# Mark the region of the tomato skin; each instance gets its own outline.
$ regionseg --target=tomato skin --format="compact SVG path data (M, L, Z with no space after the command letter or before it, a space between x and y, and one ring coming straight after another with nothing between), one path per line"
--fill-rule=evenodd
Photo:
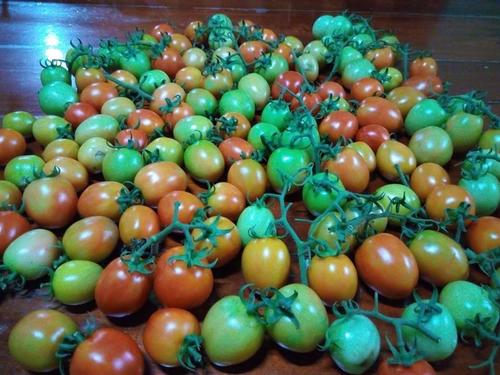
M356 251L355 258L356 267L362 280L375 291L388 298L395 299L401 299L410 295L417 284L419 273L418 266L415 258L409 248L399 239L393 235L388 233L380 233L366 239Z
M176 140L172 138L164 137L159 137L151 142L145 149L146 152L157 153L160 161L168 161L176 163L178 165L183 165L183 149L181 144Z
M412 87L418 90L424 94L424 95L429 96L435 94L439 94L443 92L443 87L441 79L439 77L435 76L416 75L411 77L403 82L402 86L407 86Z
M16 111L14 112L6 113L2 120L2 128L6 128L11 129L17 131L23 135L23 136L28 137L32 135L32 126L35 120L34 116L28 112L22 111Z
M176 308L163 308L154 312L148 320L145 326L142 337L146 353L152 358L154 362L166 367L174 367L179 366L177 356L181 348L181 346L186 336L193 334L200 335L200 325L195 316L188 311Z
M141 191L147 205L156 206L161 199L169 192L177 190L185 190L187 186L187 176L183 169L173 162L167 161L162 161L150 164L140 169L134 179L134 183Z
M280 288L286 283L290 268L290 255L286 244L281 240L277 238L264 238L260 239L252 239L245 247L242 254L241 267L244 279L248 283L252 283L257 288L264 288L271 287Z
M58 367L58 362L55 355L59 345L62 341L65 335L69 335L78 330L77 324L68 316L56 310L44 309L40 309L31 312L18 321L9 333L8 348L11 355L28 371L42 372L46 372L54 370Z
M10 243L11 243L17 238L31 229L31 226L25 217L14 211L0 211L0 256L2 255Z
M420 165L412 172L410 180L410 185L412 189L422 201L425 201L430 192L438 185L451 183L449 175L445 169L439 165L434 163L424 163Z
M165 195L158 203L158 213L162 226L167 226L172 223L175 207L174 209L175 202L180 202L178 213L178 218L181 223L190 223L198 209L203 209L203 203L193 194L183 191L172 191Z
M157 113L157 114L162 115L160 108L166 105L166 100L168 99L173 101L178 97L182 100L184 100L186 93L182 87L175 83L168 82L162 85L155 89L152 95L153 99L150 104L150 109Z
M155 211L147 206L139 205L134 205L126 209L121 216L119 222L119 232L121 241L125 244L130 244L133 239L146 239L159 232L160 230L160 223L159 218Z
M419 209L421 205L419 198L413 190L405 185L399 184L386 184L377 189L374 194L378 195L383 194L383 198L379 202L384 209L388 209L390 207L390 213L404 216L415 210ZM397 198L401 199L405 196L405 202L408 207L399 206L399 208L395 205L389 205L392 199ZM390 218L389 221L390 223L395 224L399 223L399 219L394 219Z
M334 142L338 141L340 137L344 137L346 139L351 139L355 136L358 131L358 121L356 117L351 113L347 111L340 110L331 113L324 118L321 122L319 126L319 133L323 136L327 135L330 141Z
M255 113L255 104L251 97L244 91L240 89L236 89L234 90L230 90L223 94L219 102L219 113L222 115L235 112L240 113L246 117L250 121L254 119Z
M307 166L310 161L310 157L306 151L301 149L295 149L286 147L282 147L273 151L268 161L267 168L267 174L272 187L279 192L283 187L284 182L283 181L280 172L288 174L292 176L296 175L294 182L289 192L290 193L298 190L298 184L302 183L306 176L306 173L296 174L299 170Z
M88 185L88 172L84 165L78 161L74 159L68 157L62 156L58 156L46 162L42 170L48 175L58 167L60 174L58 175L68 180L73 186L76 192L78 193L84 190Z
M246 205L246 201L242 192L235 186L227 182L220 182L214 185L212 193L207 200L207 205L211 208L207 213L211 216L222 215L232 221L236 221Z
M64 263L57 268L54 273L51 281L54 297L60 302L66 305L78 305L86 303L94 299L94 293L96 284L102 271L102 267L96 263L85 260L71 260Z
M356 269L353 263L347 256L342 254L337 256L330 256L322 258L316 255L312 259L308 269L308 278L310 287L314 290L325 304L330 305L340 301L352 299L356 294L358 286L358 278Z
M327 161L324 165L324 169L331 173L337 174L346 190L358 193L363 192L368 186L370 179L370 172L366 163L360 154L353 149L344 148L335 158ZM357 173L351 173L354 169Z
M184 309L192 309L201 305L207 300L211 293L214 285L214 279L211 269L197 266L189 267L183 261L177 260L170 262L170 258L175 255L180 255L184 253L184 249L181 245L167 250L159 257L156 263L157 265L154 276L153 287L155 294L162 305L172 307L176 307Z
M408 146L414 153L418 163L421 164L427 162L433 162L443 166L449 162L453 154L453 146L451 138L446 131L438 127L430 126L419 130L414 133L411 138Z
M101 108L106 101L110 99L118 96L118 92L115 86L110 83L104 82L97 82L91 84L83 89L80 96L80 102L89 104L93 106L96 111L100 112Z
M23 189L32 181L35 179L35 175L40 173L45 163L41 158L35 155L21 155L10 160L7 164L4 169L4 179L16 185L18 188Z
M0 128L0 165L4 165L12 159L17 156L24 154L26 147L26 142L22 134L14 130L6 128Z
M138 129L144 131L148 136L152 134L156 129L160 130L164 127L164 122L158 114L151 110L142 108L143 109L138 109L128 115L126 122L127 126L132 129Z
M312 289L305 285L296 283L287 285L278 290L285 297L289 297L297 291L297 296L291 305L291 311L299 323L298 328L288 316L283 316L274 324L268 326L267 331L276 343L280 346L291 351L301 353L305 353L313 351L324 338L328 325L328 318L326 310L321 300ZM272 312L268 309L265 313L265 317Z
M225 165L223 156L219 149L211 142L207 140L201 140L187 147L184 153L184 163L187 170L192 177L199 180L206 180L210 182L214 182L218 181L224 172Z
M447 121L445 128L450 137L453 144L453 148L454 152L464 152L469 150L477 145L483 133L484 121L482 117L480 116L463 112L458 112L450 117Z
M469 179L464 177L459 180L458 185L465 189L470 195L475 202L476 214L479 216L491 215L495 213L500 203L500 183L496 177L492 173L487 173L475 179L473 178Z
M140 151L145 148L149 141L148 136L143 130L137 129L125 129L118 132L115 139L118 145L125 146L132 145L135 149Z
M140 169L144 167L144 160L142 154L138 151L134 149L124 148L119 148L117 149L113 149L104 156L102 164L102 170L105 181L114 181L123 183L127 181L133 181Z
M227 138L219 144L219 149L224 157L224 161L226 165L230 166L236 161L244 159L250 157L255 150L253 146L249 142L244 139L236 137Z
M425 204L426 211L431 218L435 220L444 220L446 214L445 210L448 208L452 209L458 207L463 201L470 205L468 213L473 215L476 212L474 200L467 191L458 185L447 184L445 185L439 185L435 187L427 197Z
M425 99L425 95L416 89L412 87L408 86L400 86L390 91L387 96L387 99L395 104L400 110L402 115L406 116L411 109L418 103Z
M424 230L416 235L409 244L409 248L412 252L418 265L419 273L420 277L438 287L443 286L453 281L466 279L469 275L469 268L468 261L462 246L444 234L431 230Z
M95 292L95 300L98 308L106 315L116 317L121 317L129 315L139 310L145 303L153 286L153 278L152 274L144 274L136 272L130 272L128 267L120 258L116 258L104 268L96 285ZM126 291L123 293L116 293L117 290Z
M161 23L154 26L148 33L154 37L159 41L162 39L164 33L165 34L171 35L174 33L174 29L169 24L165 23Z
M375 153L377 151L381 144L390 139L390 134L388 130L382 126L377 124L370 124L364 126L358 130L355 136L356 141L362 142L366 143Z
M397 132L401 130L403 126L403 119L399 108L393 103L386 99L379 97L368 97L362 101L356 112L356 114L360 127L371 124L378 124L386 128L390 132Z
M281 95L282 87L286 87L290 92L286 91L283 96L283 100L290 102L293 98L291 93L296 94L300 91L300 87L304 81L304 77L299 73L295 71L288 71L279 75L276 79L272 85L271 90L271 94L273 99L277 99Z
M424 360L420 360L416 362L409 367L406 367L402 365L391 365L386 358L385 360L382 361L377 369L376 375L435 375L436 373L432 366L428 362Z
M78 150L77 156L77 160L91 173L99 173L102 171L102 167L103 159L106 154L112 150L106 139L101 137L92 137L85 141Z
M27 186L23 194L23 198L25 205L27 215L40 225L49 228L60 228L69 224L77 213L77 204L78 198L75 190L72 184L65 178L58 176L56 177L48 177L39 179L34 181Z
M4 180L0 180L0 204L15 206L17 207L20 206L22 199L22 194L18 187L10 181Z
M354 149L363 159L367 165L370 172L374 171L376 167L376 158L375 154L368 144L364 142L360 141L358 141L349 144L345 147Z
M243 194L246 199L250 201L253 201L261 196L265 193L267 184L267 176L266 171L262 165L256 161L251 159L246 159L237 161L230 167L228 172L227 181L238 188Z
M136 342L127 334L115 328L101 328L97 330L77 347L71 359L69 371L71 375L97 374L122 375L142 375L144 372L144 361L143 356Z
M351 88L351 95L355 100L362 101L368 97L375 96L381 96L384 92L384 87L379 81L374 78L367 77L359 80L354 83Z
M176 49L170 47L166 47L160 56L152 61L152 68L157 69L163 71L169 75L169 77L175 77L178 71L180 71L185 65L181 55Z
M416 167L417 161L413 151L407 146L400 142L393 140L388 140L381 144L376 153L377 165L378 169L382 176L391 181L396 181L400 179L397 171L395 165L398 164L403 174L411 174Z
M74 140L64 139L56 139L48 144L45 148L42 153L42 157L46 162L59 156L66 157L77 160L79 146Z
M119 131L119 125L117 120L111 116L104 114L99 114L90 117L82 122L79 126L75 131L75 141L81 146L88 140L94 137L99 137L111 142L115 139L114 138Z
M422 58L417 58L411 62L410 67L410 76L437 76L438 70L437 62L434 58L430 57L420 57Z
M102 261L108 257L116 247L118 240L118 228L112 220L103 216L91 216L75 222L65 230L62 240L62 244L66 255L71 259L92 261L97 263Z
M126 187L120 183L112 181L105 181L92 184L83 191L78 200L78 212L81 217L100 216L104 216L116 221L121 215L118 199L122 190Z
M488 216L483 216L469 225L467 229L466 236L467 243L470 247L473 250L477 253L482 253L500 246L500 220L498 217Z

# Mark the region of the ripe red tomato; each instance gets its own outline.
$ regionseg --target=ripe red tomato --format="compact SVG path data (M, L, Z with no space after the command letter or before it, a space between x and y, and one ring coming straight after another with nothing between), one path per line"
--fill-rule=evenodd
M150 109L161 116L164 112L160 109L166 105L166 99L173 101L179 98L183 101L186 95L185 91L182 87L175 83L167 83L160 86L152 93L153 99L150 104Z
M130 244L133 239L146 239L159 232L160 230L160 221L156 212L152 209L146 206L140 205L135 205L126 209L121 216L119 222L119 231L121 240L125 244Z
M458 207L463 202L467 202L470 206L467 213L474 215L475 213L475 202L468 192L460 186L452 184L443 184L435 187L427 197L425 203L425 207L429 217L435 220L444 220L446 216L446 209L453 209Z
M215 126L220 130L221 135L225 138L236 137L246 139L250 129L251 125L249 121L245 116L240 113L236 112L228 112L220 117L230 121L234 123L234 128L228 127L224 129L222 128L223 124L222 121L218 121Z
M1 256L10 243L22 234L26 232L32 228L29 223L25 217L14 211L0 211L0 256Z
M159 41L161 40L164 34L166 34L170 35L174 33L174 29L169 24L165 23L161 23L154 26L149 32L149 34L153 36Z
M395 299L399 299L404 298L410 295L417 284L419 275L418 268L415 258L409 249L400 239L389 233L380 233L366 239L356 251L355 256L355 260L356 268L362 280L375 291L388 298Z
M162 117L169 129L173 130L177 123L184 118L195 115L193 108L189 104L185 102L181 102L178 106L174 108L171 112L162 114Z
M141 151L148 144L149 140L147 133L145 131L138 129L126 129L119 131L115 138L118 144L124 146L132 145L134 149Z
M388 67L394 66L395 60L395 55L392 47L388 46L386 47L380 48L368 51L365 55L366 59L372 62L373 65L379 70Z
M233 164L236 161L248 158L254 152L254 148L249 142L244 139L236 137L227 138L219 144L219 148L224 158L225 164L229 166Z
M443 92L443 87L442 82L440 78L436 76L420 75L410 76L412 77L403 82L402 86L406 86L415 88L426 96L429 96L435 94L439 94Z
M143 109L138 109L128 115L126 122L127 126L132 129L138 129L144 131L148 136L152 134L156 129L161 130L164 126L164 122L160 116L156 113L151 110L142 108Z
M368 77L359 80L354 83L351 88L351 96L356 100L361 101L369 97L374 96L380 96L384 93L384 89L383 85L379 81L374 78Z
M437 62L434 58L430 57L420 57L412 61L410 65L410 76L437 76L438 70Z
M409 367L401 365L392 365L388 363L387 359L384 359L380 364L377 370L376 375L435 375L436 373L431 365L427 361L423 360L418 361L414 363Z
M293 98L290 104L291 111L295 111L301 103L314 115L319 111L322 100L318 93L302 93L304 94L299 94L297 98ZM299 101L299 97L302 102Z
M383 126L390 132L397 132L402 129L403 123L403 118L399 109L395 104L386 99L379 97L368 97L362 101L356 112L359 124L362 127L366 125L375 124Z
M158 213L162 226L167 226L172 223L176 201L180 203L178 211L178 218L181 223L190 223L198 209L203 209L203 203L193 194L183 191L177 191L168 192L158 203Z
M368 186L370 179L370 172L366 163L361 155L353 149L349 148L345 148L333 159L329 159L324 165L322 169L337 175L346 189L353 192L360 193L364 191ZM352 172L356 170L356 174Z
M390 139L390 135L387 129L380 125L374 124L364 126L358 130L355 137L356 141L360 141L366 143L372 150L376 152L381 144Z
M113 84L105 82L98 82L92 84L88 86L81 92L80 97L80 102L85 103L92 105L96 111L100 112L101 108L105 102L114 97L118 97L118 92L116 88Z
M317 92L320 96L322 100L327 100L330 96L335 97L340 97L344 98L346 95L344 88L339 83L331 81L326 81L321 84L318 88Z
M355 136L358 131L358 121L356 117L351 113L347 111L340 110L332 112L325 117L321 122L319 126L319 131L320 135L324 136L328 136L329 140L333 142L337 142L342 136L346 139L351 139Z
M478 253L485 252L495 248L500 247L500 218L491 216L484 216L472 223L468 228L466 234L466 240L471 249Z
M252 41L247 41L242 43L239 48L242 57L244 61L248 64L252 63L268 50L269 48L267 44L261 41L254 40Z
M162 54L157 58L152 61L152 68L164 71L166 73L171 77L175 77L178 71L184 67L185 65L181 55L176 49L169 47L164 49Z
M419 197L423 201L425 201L430 192L438 185L450 183L450 178L446 170L438 164L432 163L424 163L420 165L412 172L410 180L410 185L412 189Z
M99 216L104 216L117 221L121 215L120 206L118 202L122 189L126 189L125 186L120 183L112 181L105 181L92 184L83 191L78 200L78 212L82 217Z
M211 269L197 266L188 267L185 262L178 260L171 262L168 260L175 255L180 255L184 253L184 247L179 246L167 250L158 258L154 278L154 283L153 287L155 294L162 305L172 307L176 307L186 309L191 309L199 306L205 302L211 294L214 283L213 275Z
M0 128L0 165L5 165L12 159L17 156L23 155L26 149L26 142L23 136L18 132L14 130L6 128Z
M289 90L294 94L298 93L305 78L299 73L295 71L288 71L279 75L273 83L271 89L271 94L274 99L276 99L281 96L282 91L284 92L283 99L289 103L293 98L292 94L284 89L285 88Z
M210 208L208 212L210 216L222 215L232 221L236 221L246 205L246 199L242 192L235 186L227 182L220 182L214 185L213 190L207 201L207 204Z

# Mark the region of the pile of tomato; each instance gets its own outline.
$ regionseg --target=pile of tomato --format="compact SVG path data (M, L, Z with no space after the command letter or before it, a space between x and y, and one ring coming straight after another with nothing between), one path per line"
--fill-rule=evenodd
M500 131L498 117L490 111L479 92L451 96L440 78L436 60L400 43L395 35L374 30L366 19L350 13L320 16L312 26L313 40L306 45L293 35L281 36L246 19L235 23L222 13L203 21L192 21L181 34L166 23L128 34L126 40L102 40L97 47L74 41L64 60L44 61L38 96L42 117L19 111L5 114L0 131L0 162L3 172L0 182L0 287L5 294L44 285L62 308L32 311L10 329L8 350L25 369L37 372L68 368L70 374L142 374L145 355L161 366L196 369L208 361L217 366L232 366L252 359L267 339L294 353L326 350L341 370L356 375L375 368L378 374L434 374L431 363L452 357L461 337L478 344L492 343L492 354L481 364L494 372L496 351L499 347L500 257L500 219L496 216L500 202ZM113 319L138 314L149 299L159 307L149 317L138 343L117 327L78 327L63 307L94 303L103 314ZM214 272L239 263L244 281L239 294L215 298ZM374 320L394 325L396 340L387 342L391 355L380 355L383 344ZM386 316L378 310L378 296L397 303L406 302L402 316ZM356 302L361 283L374 293L375 308L365 311ZM295 225L290 203L303 204L308 212L307 222ZM419 281L434 289L433 296L424 298L414 293ZM459 178L448 173L457 161L463 161ZM306 234L297 232L298 225L310 228Z

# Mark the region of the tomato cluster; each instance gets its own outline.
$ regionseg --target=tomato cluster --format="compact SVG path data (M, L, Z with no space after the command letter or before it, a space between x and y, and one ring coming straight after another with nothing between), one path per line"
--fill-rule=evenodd
M281 36L246 19L235 24L225 14L214 14L206 21L192 21L181 34L164 22L147 31L130 32L126 41L104 40L96 47L73 42L64 61L47 61L40 75L42 87L38 95L43 117L20 111L5 114L0 131L0 164L4 170L0 186L0 287L4 292L24 289L26 280L49 280L51 293L62 305L81 305L93 301L107 317L125 317L138 312L151 298L159 307L147 320L141 339L146 355L161 366L196 369L204 357L217 366L236 365L253 357L268 336L284 349L303 354L322 347L345 373L359 374L374 366L381 353L380 333L371 319L379 319L396 327L396 343L387 342L392 356L379 361L378 374L435 373L430 363L453 356L459 336L493 341L497 348L484 364L493 367L499 340L500 220L496 215L500 202L500 123L477 92L451 96L441 81L436 60L410 50L393 35L377 32L360 16L346 13L319 17L312 26L313 40L305 45L295 35ZM67 364L70 374L142 374L146 365L138 345L129 335L114 327L79 328L69 316L54 310L35 310L21 319L9 332L9 353L29 371L46 372ZM420 280L442 290L426 300L416 295L400 317L387 316L378 311L378 296L400 301L410 298ZM238 294L216 299L215 271L239 262L245 283ZM287 213L299 195L310 216L307 236L299 236ZM355 303L361 283L374 292L375 309L363 310ZM491 279L491 285L483 288L468 280L474 263ZM463 161L459 182L445 168L460 157ZM326 306L332 306L335 320L330 324ZM198 306L208 308L200 324Z

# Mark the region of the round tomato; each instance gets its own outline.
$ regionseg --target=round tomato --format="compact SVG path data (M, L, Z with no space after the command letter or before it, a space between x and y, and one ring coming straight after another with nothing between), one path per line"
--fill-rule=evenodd
M449 162L453 154L453 146L451 138L446 131L438 127L430 126L415 132L411 138L408 146L413 152L418 163L421 164L427 162L432 162L443 166Z
M136 150L127 148L117 148L109 152L104 156L102 164L102 169L105 180L120 182L133 181L140 169L144 167L144 160L140 152Z
M268 237L275 234L275 220L272 211L266 207L260 204L255 204L247 207L243 210L237 221L237 227L239 231L243 245L247 245L251 239L256 238Z
M160 116L151 110L141 108L143 109L138 109L129 114L126 121L128 128L142 130L148 135L150 135L155 132L156 129L161 130L164 126L164 122Z
M412 189L422 201L425 201L430 192L438 185L450 183L450 177L446 170L438 164L432 163L424 163L420 165L412 172L410 180L410 185Z
M87 170L92 173L100 173L102 170L102 166L103 160L105 155L113 149L108 143L107 139L100 137L92 137L85 141L78 150L77 158L80 163L84 165Z
M78 212L81 217L100 216L104 216L117 221L121 215L119 199L121 192L126 190L125 186L120 183L111 181L104 181L95 183L89 186L83 191L78 200Z
M362 101L356 112L357 119L361 127L371 124L377 124L383 126L390 132L397 132L402 129L403 123L403 118L401 113L397 106L389 100L379 97L368 97Z
M353 83L351 90L351 95L355 100L360 101L372 96L381 96L384 92L384 88L382 84L377 79L369 77L365 77Z
M451 139L453 146L453 150L456 152L465 152L471 149L477 145L483 133L484 122L482 116L462 112L458 112L450 117L446 122L446 126L445 129Z
M24 136L31 136L32 132L32 126L35 120L35 117L29 113L24 111L16 111L14 112L6 113L2 120L2 128L6 128L14 130L20 132Z
M414 363L410 366L390 364L387 359L382 361L377 369L376 375L435 375L436 373L432 366L428 362L424 360L420 360Z
M94 299L94 293L96 285L102 271L102 267L96 263L85 260L71 260L59 266L55 271L52 277L51 284L52 289L55 299L64 304L69 305L78 305L86 303Z
M10 160L5 167L4 172L4 178L21 189L23 189L40 174L45 163L41 158L35 155L21 155L23 156L18 156Z
M497 211L497 209L500 204L500 183L494 175L490 173L487 173L477 178L461 178L458 184L469 193L475 203L476 213L479 216L490 215Z
M31 226L25 217L14 211L0 211L0 256L3 254L9 244L13 242L16 238L30 230Z
M214 185L207 200L207 204L209 207L208 215L213 216L220 215L225 217L232 221L236 221L246 205L245 197L241 191L235 186L227 182L220 182Z
M447 113L435 99L425 99L415 104L408 112L405 118L404 126L406 131L410 136L418 130L430 126L442 127L442 126L446 121L448 117Z
M299 72L293 71L288 71L281 74L277 77L272 85L271 92L273 98L276 99L282 97L285 101L289 102L293 99L293 95L298 93L300 91L302 83L304 82L304 78Z
M97 82L91 84L83 89L80 96L80 101L84 103L88 103L94 107L96 111L100 111L102 106L106 101L110 99L118 96L118 92L116 88L113 84L105 82Z
M267 165L267 174L272 187L278 192L282 190L285 183L283 179L283 175L293 178L292 182L293 182L288 193L290 193L298 190L300 184L302 184L307 174L305 168L310 161L310 157L306 151L301 149L295 149L286 147L282 147L273 151L270 156Z
M200 180L205 180L210 182L214 182L218 181L224 172L225 167L224 158L220 150L212 142L205 140L201 140L187 147L184 153L184 164L189 174L194 178Z
M375 153L377 151L381 144L390 139L390 134L387 129L380 125L374 124L364 126L358 130L355 136L356 141L362 142L366 143Z
M306 207L313 215L318 216L328 209L334 204L338 205L342 205L345 200L343 196L345 189L343 184L339 177L335 174L328 171L316 174L307 179L302 190L302 198Z
M399 109L402 115L406 116L411 109L418 103L425 99L425 95L418 90L412 87L406 86L400 86L390 91L387 95L387 99L395 104Z
M9 162L13 158L21 155L25 153L26 147L26 142L22 134L14 130L6 128L0 128L0 165L4 165Z
M183 165L183 149L181 144L176 140L172 138L164 137L159 137L151 142L145 149L145 153L152 155L157 156L158 161L167 161L176 163L178 165Z
M44 166L43 170L45 174L49 175L57 169L59 172L59 176L60 176L68 180L73 186L76 192L78 193L84 190L88 185L88 178L89 180L88 172L84 165L78 161L74 159L68 157L62 156L58 156L48 161Z
M137 129L128 129L128 128L118 132L115 138L117 145L126 146L133 148L140 151L145 148L149 141L148 136L143 130Z
M400 179L399 174L395 166L398 165L402 173L406 175L411 174L416 167L417 161L413 151L407 146L400 142L393 140L388 140L381 144L376 153L377 166L380 173L387 179L391 181L396 181Z
M124 244L130 244L133 239L147 239L160 231L160 221L158 216L154 210L146 206L140 205L134 205L126 209L121 216L119 222L119 228L120 238Z
M434 58L430 57L419 57L412 61L410 65L410 76L418 76L420 75L425 76L436 76L438 72L437 62Z
M250 157L255 151L253 146L247 141L241 138L235 137L227 138L219 144L219 148L224 158L225 164L229 166L233 164L236 161L246 158Z
M321 122L319 126L319 133L323 136L327 135L331 142L336 142L342 137L345 139L352 139L356 134L358 130L358 121L356 117L351 113L347 111L340 110L332 112L324 118Z
M500 247L500 220L498 217L488 216L483 216L470 224L466 233L466 240L471 249L478 253L486 252L495 248Z

